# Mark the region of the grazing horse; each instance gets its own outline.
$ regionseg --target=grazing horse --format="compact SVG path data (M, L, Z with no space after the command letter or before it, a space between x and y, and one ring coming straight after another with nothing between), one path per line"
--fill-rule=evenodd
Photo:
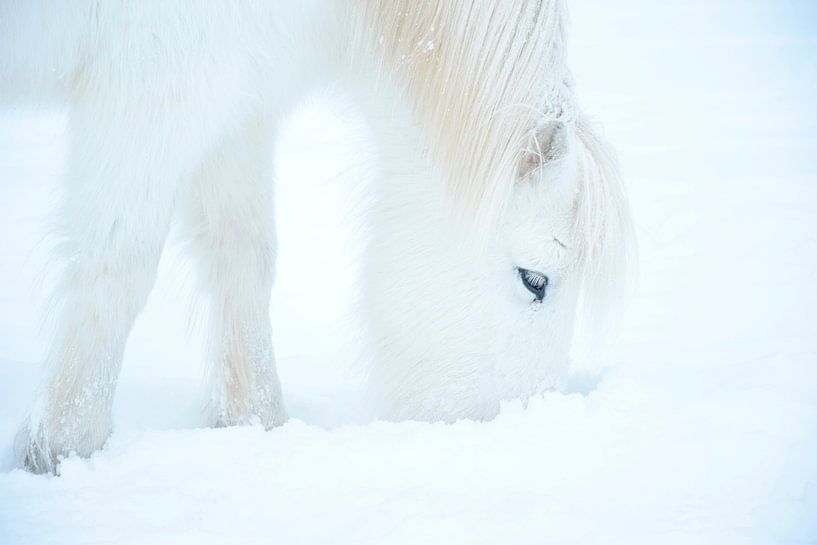
M208 304L209 419L214 427L259 422L269 429L287 420L273 354L269 310L276 251L271 189L271 146L282 117L313 88L333 83L350 95L372 129L376 183L370 185L371 240L363 257L363 300L373 354L370 380L385 418L453 421L460 418L487 419L497 414L501 400L526 397L558 386L565 374L578 308L599 314L625 276L630 235L627 202L609 150L578 107L565 57L565 0L243 0L144 0L136 2L4 0L0 5L0 100L60 104L69 110L70 147L61 206L56 213L65 270L55 292L57 325L47 358L47 378L17 441L26 467L37 472L55 471L60 456L72 452L88 457L110 434L112 403L127 336L154 283L159 258L172 221L178 221Z

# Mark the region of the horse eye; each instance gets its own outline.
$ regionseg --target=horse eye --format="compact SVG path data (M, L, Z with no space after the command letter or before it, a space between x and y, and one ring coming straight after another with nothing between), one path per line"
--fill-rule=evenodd
M524 287L536 297L536 301L542 301L546 295L546 291L549 281L548 277L546 275L533 271L519 268L517 269Z

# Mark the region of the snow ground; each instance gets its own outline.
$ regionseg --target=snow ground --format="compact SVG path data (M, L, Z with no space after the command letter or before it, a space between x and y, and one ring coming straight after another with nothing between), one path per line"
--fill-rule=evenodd
M358 361L352 301L355 251L340 178L354 169L355 147L347 126L333 119L332 104L319 103L295 119L278 149L281 257L273 318L279 364L292 422L270 433L251 427L213 430L199 427L200 350L196 332L188 335L185 282L189 274L172 243L163 261L158 285L130 340L115 408L115 432L104 449L89 460L67 459L58 479L16 470L9 453L13 435L32 396L45 346L37 331L38 310L53 279L47 266L46 220L66 149L60 114L13 111L0 115L0 520L0 543L247 543L507 543L648 544L817 543L817 223L817 4L809 0L691 0L679 2L581 0L573 3L572 62L585 106L602 120L620 152L633 203L641 246L640 286L617 339L605 354L581 368L602 378L572 394L550 393L526 407L511 402L493 423L436 424L367 422L355 368ZM333 271L334 299L311 288L326 281L325 271Z

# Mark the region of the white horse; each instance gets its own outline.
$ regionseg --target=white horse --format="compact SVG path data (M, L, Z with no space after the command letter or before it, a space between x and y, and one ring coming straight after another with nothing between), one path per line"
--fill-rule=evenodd
M578 108L565 58L565 0L318 0L298 1L142 0L138 2L3 0L0 4L0 99L61 103L69 108L70 148L59 225L66 268L57 291L58 325L47 360L48 374L36 405L18 438L25 465L33 471L55 471L60 456L72 452L86 457L103 445L111 430L111 407L126 338L151 289L163 244L174 216L180 221L209 303L209 367L212 386L211 425L220 426L259 422L269 429L287 420L272 349L269 308L276 253L272 212L270 151L280 118L312 88L339 80L370 122L377 150L372 201L372 240L364 258L364 300L375 357L371 377L386 417L445 421L492 418L503 399L522 398L558 386L565 373L578 305L600 309L625 272L629 223L625 195L610 154Z

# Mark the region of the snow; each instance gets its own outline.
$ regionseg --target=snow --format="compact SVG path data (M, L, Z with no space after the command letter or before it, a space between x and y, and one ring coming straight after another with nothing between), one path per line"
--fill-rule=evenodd
M11 450L14 433L32 398L46 344L36 321L55 273L48 259L47 219L65 155L64 117L60 112L7 111L0 115L0 529L0 543L328 543L661 543L817 543L817 234L817 5L807 0L695 0L676 2L582 0L573 4L571 60L585 108L599 116L619 150L636 217L641 253L639 286L614 342L599 357L578 364L573 394L549 393L526 406L510 402L492 423L435 424L369 422L361 393L356 318L353 308L356 240L342 178L354 175L358 143L351 126L336 115L343 107L322 99L295 117L277 149L281 255L273 315L279 368L292 421L268 433L256 427L207 429L200 426L201 333L188 324L189 272L172 241L163 259L158 286L129 341L115 407L115 431L104 449L88 460L66 459L60 478L35 476L14 468Z

